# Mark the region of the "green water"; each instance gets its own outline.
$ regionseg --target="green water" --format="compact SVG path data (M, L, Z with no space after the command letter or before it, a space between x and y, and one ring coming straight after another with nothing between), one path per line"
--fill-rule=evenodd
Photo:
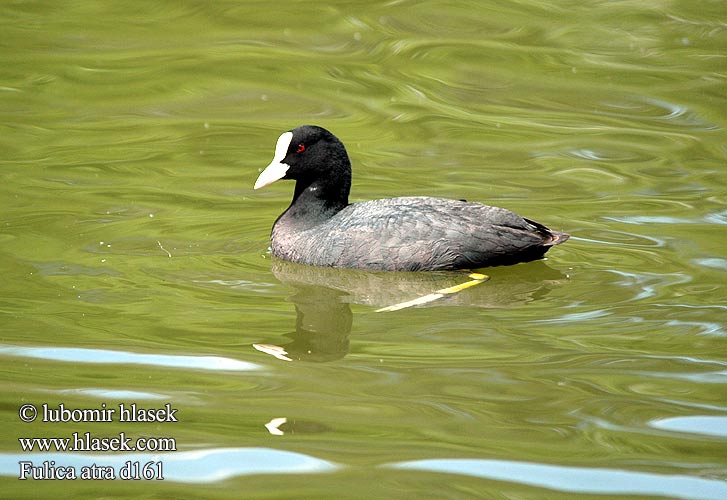
M676 498L727 499L727 5L722 1L524 1L334 2L6 2L0 8L0 353L1 384L0 498L147 498ZM425 306L384 313L375 310L466 281L462 274L388 274L308 268L272 260L267 251L270 226L289 201L293 185L284 182L253 192L255 177L271 159L278 134L305 122L328 127L346 143L354 168L352 201L404 195L435 195L501 205L573 236L544 261L486 270L491 280ZM99 437L174 438L175 452L23 452L19 438L70 437L74 432ZM163 480L19 480L20 462L53 463L80 471L83 466L163 463ZM20 407L90 409L129 407L178 409L171 422L66 422L20 421Z

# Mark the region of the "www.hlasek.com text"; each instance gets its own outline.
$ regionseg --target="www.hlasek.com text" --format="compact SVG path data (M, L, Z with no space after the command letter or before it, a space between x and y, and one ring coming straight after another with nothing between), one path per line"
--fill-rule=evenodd
M89 432L83 433L74 432L70 437L18 438L21 448L23 452L107 452L158 451L176 451L176 439L171 437L141 437L135 438L127 437L124 431L115 436L93 437Z

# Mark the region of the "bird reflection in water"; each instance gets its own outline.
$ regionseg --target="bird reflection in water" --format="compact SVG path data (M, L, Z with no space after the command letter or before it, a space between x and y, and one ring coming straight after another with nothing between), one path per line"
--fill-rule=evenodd
M378 272L308 266L272 258L272 271L276 278L296 290L289 298L296 310L295 330L284 335L290 340L273 344L254 344L255 349L286 361L327 362L342 359L349 352L349 337L352 329L353 317L350 304L366 305L386 310L397 311L393 306L454 287L458 293L439 294L437 300L421 303L416 307L462 307L499 308L523 305L547 295L553 288L567 281L567 276L539 261L502 268L488 268L487 273L492 279L478 286L465 287L461 285L473 279L465 272Z

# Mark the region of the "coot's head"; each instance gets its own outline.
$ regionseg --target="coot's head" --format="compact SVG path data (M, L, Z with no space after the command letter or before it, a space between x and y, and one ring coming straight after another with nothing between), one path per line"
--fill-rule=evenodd
M322 127L310 125L303 125L284 133L278 138L272 162L264 169L255 182L254 189L262 188L280 179L297 180L296 195L303 190L319 191L318 195L337 196L343 195L346 199L350 190L351 176L351 166L344 146L339 139Z

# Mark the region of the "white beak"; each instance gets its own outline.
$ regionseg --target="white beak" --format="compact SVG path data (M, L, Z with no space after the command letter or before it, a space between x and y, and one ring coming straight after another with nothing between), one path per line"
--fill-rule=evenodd
M254 185L255 190L269 185L285 176L290 166L282 161L285 157L293 137L293 132L284 132L279 138L276 145L274 157L270 164L261 172Z

